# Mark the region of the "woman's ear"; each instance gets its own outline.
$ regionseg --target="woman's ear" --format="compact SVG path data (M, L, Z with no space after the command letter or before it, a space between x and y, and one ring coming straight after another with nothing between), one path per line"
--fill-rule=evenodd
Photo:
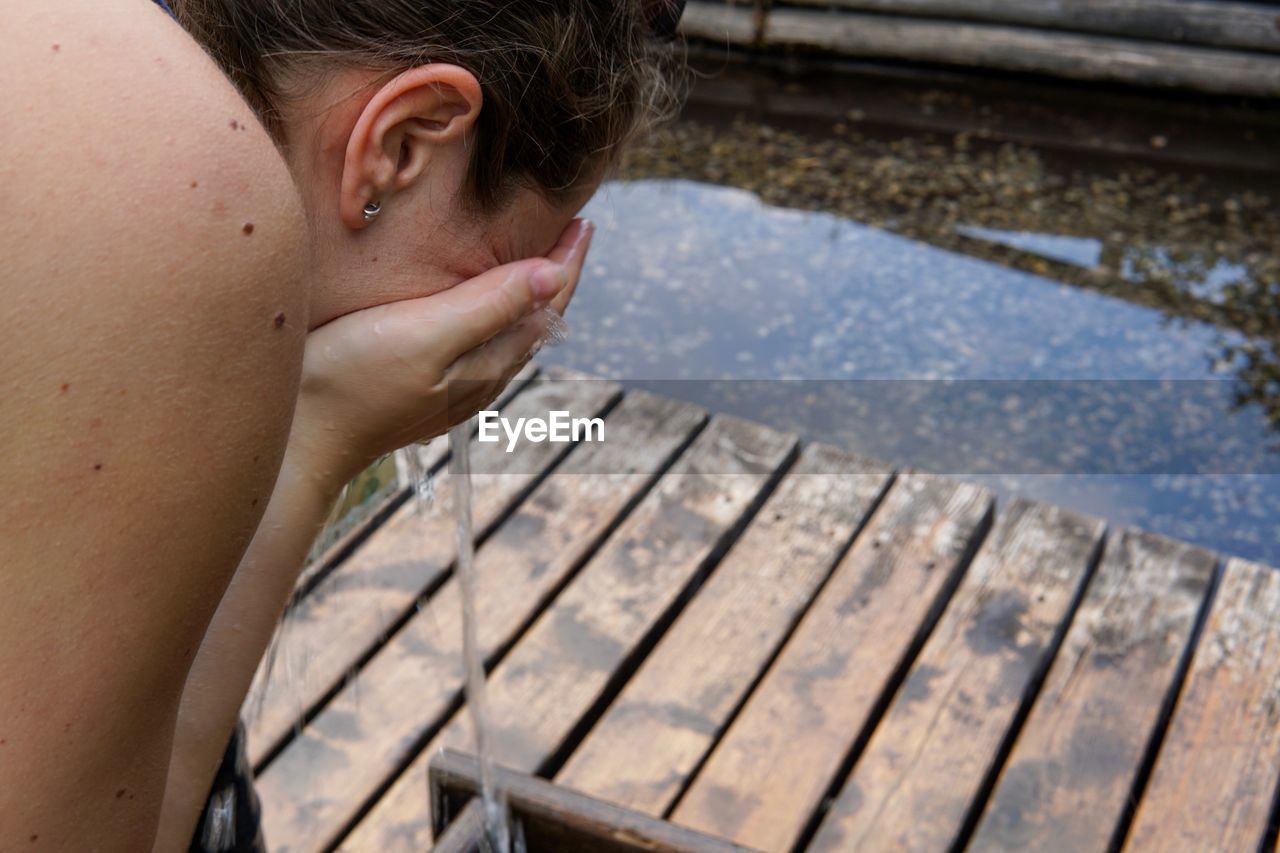
M444 63L423 65L401 74L382 86L362 110L351 132L345 154L341 184L340 216L349 228L363 228L368 224L363 213L369 202L382 202L420 179L444 150L464 142L479 116L483 101L480 84L472 73L461 67Z

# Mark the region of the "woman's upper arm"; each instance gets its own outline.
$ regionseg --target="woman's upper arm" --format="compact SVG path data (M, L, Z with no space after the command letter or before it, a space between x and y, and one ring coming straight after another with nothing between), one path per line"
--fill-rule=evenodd
M172 724L187 666L271 492L293 409L307 306L300 261L303 231L297 198L282 161L249 109L194 43L147 0L45 0L39 3L0 0L0 71L7 118L0 130L0 505L0 819L6 836L44 845L34 849L81 848L87 832L108 849L146 849L161 794Z

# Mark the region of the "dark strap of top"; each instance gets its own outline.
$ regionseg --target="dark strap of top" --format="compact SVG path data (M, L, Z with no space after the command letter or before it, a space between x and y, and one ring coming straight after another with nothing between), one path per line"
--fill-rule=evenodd
M166 0L153 0L158 5L172 17L174 14L172 10L169 6Z

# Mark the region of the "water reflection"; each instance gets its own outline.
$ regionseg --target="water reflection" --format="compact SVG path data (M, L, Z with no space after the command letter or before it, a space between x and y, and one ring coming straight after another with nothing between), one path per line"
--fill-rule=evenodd
M1069 264L1086 269L1096 269L1102 262L1104 244L1098 238L1069 236L968 226L956 226L955 232L962 236L1021 251L1049 260Z
M574 302L570 343L547 354L549 361L637 383L882 458L959 476L1280 565L1280 454L1267 453L1266 405L1236 407L1241 365L1222 359L1224 349L1259 346L1240 331L1195 321L1170 324L1165 313L832 215L768 207L750 192L683 181L612 183L587 209L599 226L587 279Z
M1275 132L1264 116L1252 128L1233 115L1222 129L1218 122L1152 113L1123 128L1111 113L1055 103L1043 109L1019 99L973 100L974 94L933 89L889 95L854 85L859 101L888 98L895 120L912 119L909 108L917 99L924 114L948 104L955 115L972 117L948 134L865 123L862 109L850 110L844 119L806 122L807 132L789 129L795 118L777 111L791 103L772 81L756 80L772 107L760 122L738 115L728 125L694 117L667 127L631 154L626 173L633 177L681 177L744 188L779 207L825 211L958 252L1161 311L1170 320L1207 323L1221 330L1210 351L1216 363L1239 378L1238 404L1258 406L1280 427L1280 194L1280 150L1259 141ZM1216 165L1173 169L1121 157L1087 157L992 140L1002 126L1024 124L1030 118L1072 137L1075 125L1103 149L1099 128L1130 137L1151 121L1168 127L1182 145L1195 136L1217 135L1198 152ZM851 85L825 81L809 101L829 108ZM1247 162L1249 170L1227 168Z

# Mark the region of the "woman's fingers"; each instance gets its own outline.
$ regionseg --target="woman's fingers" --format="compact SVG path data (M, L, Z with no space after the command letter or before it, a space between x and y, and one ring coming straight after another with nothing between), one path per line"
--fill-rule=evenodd
M430 298L450 297L442 307L448 307L451 303L466 313L468 321L456 325L451 331L455 357L462 355L514 325L544 305L548 305L560 313L566 308L580 277L594 229L589 220L575 219L570 223L545 259L532 259L502 266ZM500 292L490 295L493 282L498 276L505 276Z
M427 326L433 352L442 368L545 306L562 312L576 286L592 231L590 223L576 219L564 232L548 257L524 260L498 267L432 296L383 306L386 313L379 323L383 333L421 338Z
M498 267L445 291L415 302L415 313L431 323L432 347L445 365L514 325L548 303L570 283L567 272L562 265L542 259L534 259Z
M513 326L484 344L459 358L448 371L448 382L456 387L472 383L486 383L508 379L521 369L533 356L547 331L547 319L539 313Z
M566 231L557 245L548 256L548 259L562 264L567 272L568 284L558 295L551 300L550 307L563 316L577 287L595 230L593 223L585 219L575 219Z
M551 318L544 313L527 316L459 357L449 369L449 383L455 389L451 396L463 396L457 392L462 386L504 383L530 360L548 335ZM574 219L546 259L561 266L567 278L567 284L547 305L548 309L562 315L571 299L578 283L594 232L594 225L586 219Z
M461 357L449 368L446 379L448 416L451 426L471 416L494 400L501 391L529 360L536 351L539 342L546 334L547 321L541 313L528 318Z
M495 268L431 296L393 303L366 310L375 313L374 331L384 343L403 342L420 357L426 356L442 370L459 357L535 313L568 285L567 271L558 263L539 258L525 260Z

